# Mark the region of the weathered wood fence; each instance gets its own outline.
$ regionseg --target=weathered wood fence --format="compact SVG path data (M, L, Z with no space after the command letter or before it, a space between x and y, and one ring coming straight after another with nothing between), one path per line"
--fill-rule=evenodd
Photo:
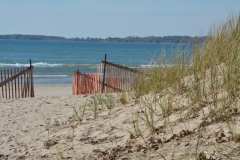
M17 98L34 97L33 75L33 67L31 64L31 59L30 62L30 67L26 68L18 68L12 69L0 70L0 97L3 98L9 98L7 99L13 98Z
M97 71L96 73L90 73L88 74L82 73L78 71L74 72L72 79L72 93L73 95L84 94L89 94L105 92L107 93L114 92L124 91L128 91L132 90L132 88L131 84L134 78L134 77L139 71L135 69L124 66L106 61L102 61L100 65L98 66ZM105 66L105 71L104 69Z

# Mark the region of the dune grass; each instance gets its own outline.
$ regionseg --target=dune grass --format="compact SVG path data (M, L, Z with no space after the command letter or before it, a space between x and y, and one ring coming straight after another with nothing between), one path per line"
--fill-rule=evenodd
M155 100L151 102L145 99L140 101L140 105L144 113L139 115L140 119L144 121L150 129L148 133L153 134L158 122L153 119L156 114L156 101L162 115L165 119L166 124L170 124L171 122L167 117L174 113L178 113L181 119L183 119L194 114L198 114L200 112L208 119L209 123L223 122L227 124L232 140L236 142L239 134L236 131L236 123L231 116L239 112L240 82L240 15L236 16L230 15L226 21L218 25L214 25L210 30L206 39L203 44L198 42L197 38L192 50L192 57L190 61L187 61L185 55L188 54L185 50L180 49L173 59L170 67L164 57L155 60L156 67L144 69L143 74L139 74L134 82L134 94L136 98L152 93ZM207 159L205 152L199 150L197 142L196 146L195 155L195 159ZM203 108L208 107L208 113L204 113ZM231 158L231 156L226 154L225 157ZM184 114L184 110L188 110L186 115ZM181 104L182 100L186 104ZM239 150L234 150L240 154Z
M141 74L136 74L133 83L133 87L134 91L129 93L125 92L119 93L117 98L109 94L95 94L82 106L78 110L73 107L74 112L80 124L85 114L85 108L91 107L95 120L98 120L98 112L104 107L111 111L115 107L117 103L121 103L125 107L129 107L128 104L131 94L135 101L135 105L138 106L140 111L133 115L130 128L124 129L118 128L118 130L126 130L130 135L130 139L138 139L139 136L148 147L140 145L136 146L136 152L131 153L142 160L139 150L152 149L151 153L158 155L163 159L169 159L166 154L158 151L158 145L154 141L154 136L157 137L161 128L165 128L167 133L173 135L168 139L164 140L158 139L158 143L167 143L174 140L173 148L170 159L196 159L200 160L215 159L222 157L230 159L240 156L240 151L239 147L235 147L218 142L225 140L229 142L240 143L240 135L234 115L239 115L240 107L240 15L236 16L230 15L226 21L218 25L214 25L210 30L204 42L200 43L197 38L190 53L188 49L180 48L172 54L170 63L165 57L165 52L162 53L162 57L153 59L155 66L152 68L147 68L143 69ZM208 146L214 148L214 153L209 153L206 147L201 146L201 138L206 134L207 126L219 122L226 124L230 136L228 140L224 139L226 136L224 132L216 132L216 140ZM179 153L175 150L176 144L175 145L176 137L182 138L195 133L195 141L190 145L185 152ZM189 130L189 120L198 116L202 116L202 122L193 130ZM181 132L177 134L174 127L178 121L184 123L184 127ZM110 124L110 129L115 127ZM61 156L59 151L59 158Z

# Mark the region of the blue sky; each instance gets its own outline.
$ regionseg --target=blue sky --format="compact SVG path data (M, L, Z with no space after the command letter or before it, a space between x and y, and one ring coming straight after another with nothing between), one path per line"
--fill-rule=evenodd
M149 36L187 35L192 36L197 36L206 35L210 27L215 23L219 23L225 20L229 14L240 14L240 0L0 0L0 34L29 34L61 36L69 38L72 37L96 37L100 38L113 37L140 36L140 37Z

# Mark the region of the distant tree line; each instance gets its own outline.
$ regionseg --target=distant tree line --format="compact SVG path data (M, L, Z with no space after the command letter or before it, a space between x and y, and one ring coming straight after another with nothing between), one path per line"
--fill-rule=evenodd
M0 35L0 39L15 39L30 40L65 40L65 38L64 37L52 36L36 35L24 35L18 34L15 34L11 35Z
M52 36L36 35L25 35L17 34L13 34L11 35L0 35L0 39L13 39L32 40L50 40L69 41L74 41L93 42L116 42L135 43L194 43L195 41L199 42L203 42L204 41L206 37L205 36L201 37L181 36L162 36L164 37L156 36L141 37L135 36L130 36L123 38L113 37L115 38L110 37L106 38L89 38L91 37L83 38L77 38L79 37L73 38L68 38L56 36Z

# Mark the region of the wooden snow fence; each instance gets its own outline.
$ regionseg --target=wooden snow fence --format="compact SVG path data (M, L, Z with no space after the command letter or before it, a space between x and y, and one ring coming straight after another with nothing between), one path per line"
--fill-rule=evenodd
M77 71L73 73L72 80L72 93L73 95L86 94L90 94L98 92L100 90L99 77L97 74L98 73L91 73L87 74Z
M75 71L72 77L72 93L73 95L86 94L90 94L99 93L101 92L102 84L103 84L101 80L100 81L100 77L99 73L87 73L89 74L82 73L78 71ZM110 91L120 91L119 89L107 84L105 84L105 90Z
M139 71L135 69L124 66L106 61L102 61L99 68L104 68L104 63L105 65L105 83L120 89L120 90L129 91L133 90L132 85L132 83L134 79ZM102 74L104 74L102 69Z
M25 69L26 68L10 69L4 70L0 70L0 97L3 98L9 99L12 98L19 98L34 97L33 78L33 66L31 66L31 61L30 63L30 67Z
M129 91L133 89L132 88L131 84L136 73L140 72L135 69L134 69L124 66L106 61L102 61L100 65L98 66L97 71L96 73L87 73L89 74L82 73L78 71L74 72L72 79L72 94L75 95L84 94L103 93L101 92L109 93L125 91ZM105 74L104 71L104 65L105 67Z

